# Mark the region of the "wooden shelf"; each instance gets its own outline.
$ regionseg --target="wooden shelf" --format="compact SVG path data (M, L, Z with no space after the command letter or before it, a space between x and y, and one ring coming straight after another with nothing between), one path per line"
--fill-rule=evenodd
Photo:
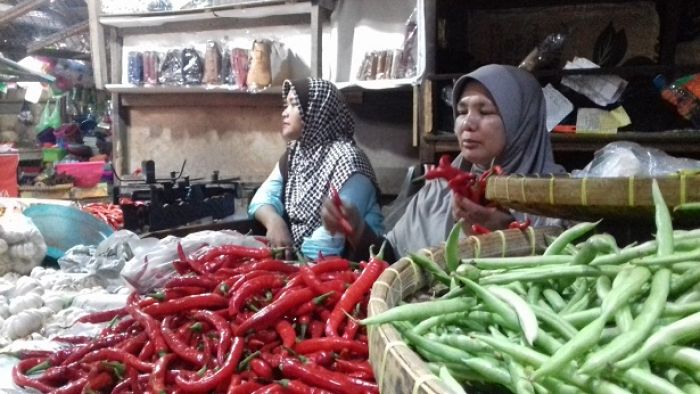
M285 15L311 14L312 10L312 5L310 0L294 2L281 1L271 1L251 1L243 3L197 9L134 14L105 15L99 16L99 21L102 25L120 28L126 28L156 26L172 23L213 20L223 18L261 18Z
M155 86L141 86L129 84L108 84L104 87L112 93L137 94L191 94L214 93L222 93L249 97L263 95L272 95L281 97L282 92L282 88L278 86L274 86L258 92L254 92L242 91L226 85L218 85L214 86L200 85L164 86L159 85Z
M700 130L675 130L662 132L620 132L613 134L595 134L591 133L565 134L554 133L550 135L553 151L557 153L576 153L580 152L587 153L593 152L612 142L619 141L630 141L660 149L670 154L677 155L695 155L700 154ZM453 133L441 132L437 134L424 135L424 142L433 146L435 154L460 151L456 144L456 138Z
M533 75L538 78L549 77L558 77L570 75L617 75L621 77L644 76L654 76L660 74L675 74L682 75L700 72L700 64L693 64L689 65L650 65L630 66L584 69L551 69L534 71ZM426 76L426 79L434 81L444 81L457 79L468 72L463 73L435 74Z

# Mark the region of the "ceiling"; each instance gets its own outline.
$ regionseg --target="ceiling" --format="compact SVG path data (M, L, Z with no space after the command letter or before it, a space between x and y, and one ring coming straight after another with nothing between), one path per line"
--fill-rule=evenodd
M85 0L0 0L0 51L6 57L14 60L18 60L28 55L47 55L58 57L74 59L89 60L89 41L87 4Z

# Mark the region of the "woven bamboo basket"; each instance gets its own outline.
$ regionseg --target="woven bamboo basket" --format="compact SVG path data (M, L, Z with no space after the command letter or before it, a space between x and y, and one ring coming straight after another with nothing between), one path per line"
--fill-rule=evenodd
M449 393L448 389L428 368L425 362L405 343L396 329L390 324L368 327L370 359L381 392L389 394L426 394ZM368 306L368 315L373 316L397 305L400 301L409 299L421 291L425 293L432 279L408 258L403 258L386 270L373 285ZM513 230L497 231L486 235L472 236L460 242L460 255L464 258L483 256L518 256L540 253L545 249L545 235L553 236L559 233L560 229L539 229L535 230L531 228L527 231ZM444 247L425 249L417 253L429 255L440 265L444 267Z
M489 178L486 193L486 198L499 204L504 207L540 215L581 220L597 220L601 218L615 218L629 220L653 218L653 202L651 194L651 186L653 178L576 178L552 176L538 178L515 176L498 176ZM656 178L665 200L670 208L684 203L700 201L700 174L681 174L679 175Z

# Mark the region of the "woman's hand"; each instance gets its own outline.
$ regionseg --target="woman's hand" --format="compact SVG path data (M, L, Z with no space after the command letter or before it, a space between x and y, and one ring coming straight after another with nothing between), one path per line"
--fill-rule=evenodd
M364 230L365 223L360 216L358 211L355 207L344 203L338 206L330 199L326 199L322 204L321 213L321 217L324 227L333 235L340 233L345 235L348 242L352 244L356 244ZM346 224L342 224L345 219Z
M293 244L292 238L285 222L281 221L282 222L276 222L267 227L266 237L269 241L271 247L276 248L284 248L291 247Z
M452 210L454 220L464 219L463 229L466 234L471 233L471 224L479 224L491 230L507 228L508 225L513 219L511 215L494 207L485 207L474 202L468 198L452 192L453 199Z

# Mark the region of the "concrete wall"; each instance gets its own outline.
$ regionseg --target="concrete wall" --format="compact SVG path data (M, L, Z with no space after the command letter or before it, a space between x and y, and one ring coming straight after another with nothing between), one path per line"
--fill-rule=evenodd
M126 107L128 164L130 172L139 167L142 160L154 159L159 176L165 176L171 171L179 171L183 160L187 158L187 174L193 177L208 177L213 170L219 170L222 177L239 176L246 182L258 183L263 181L274 166L285 146L279 132L281 124L281 100L273 97L263 99L256 105L227 105L227 98L208 95L203 97L205 105L196 105L197 98L187 98L187 105L158 105L161 99L154 97L149 100L146 95L139 100L147 105ZM406 167L417 161L417 148L412 147L411 123L412 119L410 91L388 92L366 92L359 95L362 102L350 105L356 120L356 140L367 153L377 173L383 193L396 194L403 178Z

